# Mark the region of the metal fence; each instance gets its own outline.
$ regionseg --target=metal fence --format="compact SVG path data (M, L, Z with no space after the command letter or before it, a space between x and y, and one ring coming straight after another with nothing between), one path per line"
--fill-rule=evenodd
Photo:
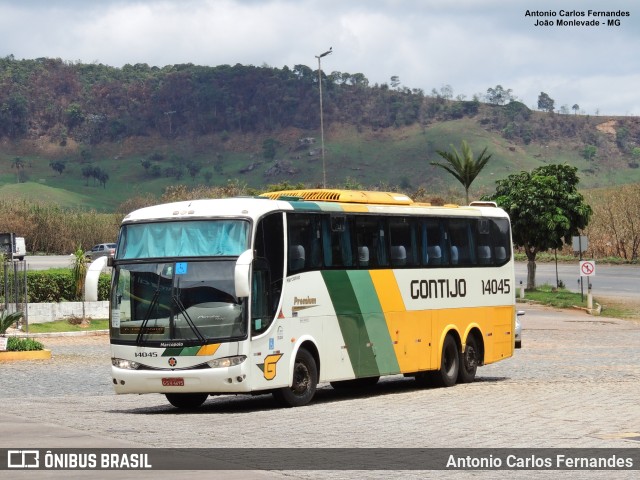
M21 321L28 332L27 287L27 268L26 261L5 261L0 263L0 307L6 311L12 313L20 310L24 315Z

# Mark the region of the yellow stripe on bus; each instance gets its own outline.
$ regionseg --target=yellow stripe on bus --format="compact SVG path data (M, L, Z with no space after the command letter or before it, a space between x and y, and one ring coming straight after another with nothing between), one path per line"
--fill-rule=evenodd
M199 356L206 356L215 354L215 353L220 346L220 344L209 344L201 347L197 354Z
M371 270L370 274L379 299L382 310L384 314L398 364L402 373L414 372L430 368L431 312L419 311L407 311L394 275L392 270Z
M340 204L340 207L346 212L369 212L369 208L365 205L357 204Z
M510 305L491 307L476 307L412 311L407 311L394 275L392 270L370 270L370 275L381 306L393 345L395 354L402 373L407 373L439 368L440 360L439 356L446 332L453 330L457 332L461 342L466 341L466 336L474 326L479 327L485 348L484 364L488 364L512 356L512 346L514 307Z

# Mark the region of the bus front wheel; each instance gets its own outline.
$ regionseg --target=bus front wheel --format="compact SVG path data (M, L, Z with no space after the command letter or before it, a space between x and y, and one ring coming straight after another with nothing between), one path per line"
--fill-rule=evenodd
M205 393L167 393L165 395L170 404L177 408L186 409L194 409L200 407L206 400L209 394Z
M305 349L300 348L296 356L293 372L293 379L291 387L287 387L276 390L273 393L274 398L281 406L288 407L297 407L306 405L311 401L315 394L318 381L318 372L316 363L314 357Z

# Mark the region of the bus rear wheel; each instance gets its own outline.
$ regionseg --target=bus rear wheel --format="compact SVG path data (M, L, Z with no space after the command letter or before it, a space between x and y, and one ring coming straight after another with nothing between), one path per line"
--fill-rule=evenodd
M476 338L470 335L467 339L466 345L464 353L460 353L458 380L459 383L470 383L474 381L479 363L480 359L480 351Z
M206 400L209 394L205 393L167 393L165 395L170 404L177 408L186 409L194 409L200 407Z
M440 369L434 373L433 378L434 382L437 386L448 387L454 386L457 380L460 366L460 358L457 343L451 334L448 334L445 338L442 350L441 363Z
M281 406L288 407L297 407L306 405L311 401L315 394L318 381L318 372L316 363L314 357L305 349L300 348L296 356L293 372L293 379L291 387L286 387L273 391L273 395L275 399Z

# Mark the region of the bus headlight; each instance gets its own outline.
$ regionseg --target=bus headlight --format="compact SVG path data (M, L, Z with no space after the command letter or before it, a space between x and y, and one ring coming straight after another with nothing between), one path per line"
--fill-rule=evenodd
M118 368L123 369L128 369L135 370L139 368L141 364L137 362L132 361L118 358L112 358L112 365Z
M247 357L244 355L240 355L238 356L233 356L215 359L207 362L208 365L212 368L230 367L238 365L245 361Z

